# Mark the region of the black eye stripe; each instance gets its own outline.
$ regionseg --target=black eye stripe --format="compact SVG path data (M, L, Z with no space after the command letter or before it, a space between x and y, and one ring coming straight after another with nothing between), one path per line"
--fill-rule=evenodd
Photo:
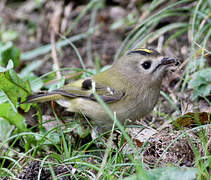
M145 69L149 69L151 66L151 61L146 61L142 63L142 67Z

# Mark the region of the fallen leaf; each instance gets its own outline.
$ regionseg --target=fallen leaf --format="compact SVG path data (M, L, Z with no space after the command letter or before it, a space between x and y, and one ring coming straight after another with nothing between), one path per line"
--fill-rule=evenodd
M190 112L183 115L183 116L176 119L177 120L173 122L175 123L173 123L175 127L193 127L198 125L202 125L211 123L210 117L210 113L204 112L198 112L194 113Z

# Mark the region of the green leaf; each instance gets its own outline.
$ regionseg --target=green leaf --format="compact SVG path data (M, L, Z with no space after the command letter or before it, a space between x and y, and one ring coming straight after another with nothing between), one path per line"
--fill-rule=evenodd
M189 81L188 88L193 89L194 91L193 95L191 97L193 100L197 98L199 96L206 96L210 94L211 92L211 68L207 68L196 72L192 75L192 79Z
M196 88L204 84L206 84L206 80L202 77L198 76L196 76L196 78L191 79L189 83L189 88Z
M14 127L15 126L13 126L5 119L1 117L0 118L0 140L1 142L5 141L5 139L9 138L11 134L12 130L13 132Z
M205 69L204 69L200 71L195 73L195 76L199 76L203 78L208 82L206 83L211 83L211 68L207 68Z
M32 72L28 74L27 80L29 81L31 88L33 92L38 92L36 91L40 90L43 85L43 83L42 79L41 79L36 76L35 76L33 72Z
M6 68L0 66L0 72L5 72L13 68L14 66L13 62L14 61L10 60L9 61Z
M197 171L196 168L192 168L174 167L166 167L162 168L158 168L150 170L147 171L147 174L148 178L146 179L154 180L195 180L196 178ZM124 180L145 180L145 178L138 174L130 177L125 178Z
M0 104L2 104L6 102L7 102L7 97L6 97L4 92L1 90L0 91Z
M0 73L0 86L1 94L2 96L2 93L7 100L7 102L9 102L13 108L13 109L15 112L19 104L18 99L20 98L21 101L24 101L26 98L31 92L30 86L28 82L24 82L24 81L20 79L13 69L8 70L10 71ZM30 105L31 104L22 104L21 107L23 109L26 111L29 109Z
M0 65L2 66L6 66L11 58L12 62L13 60L14 66L14 67L18 67L20 63L20 59L21 53L19 49L14 46L12 42L7 42L5 43L0 43Z
M24 68L22 70L19 75L20 75L21 78L25 81L29 81L32 91L35 92L39 90L41 90L39 89L43 86L43 82L42 79L37 77L32 71L40 67L45 62L42 60L38 60L36 61L35 61L29 64Z
M27 131L25 120L25 118L21 115L13 110L13 107L8 103L3 103L5 104L0 104L0 117L4 118L6 120L11 124L15 125L19 130L23 131Z
M200 96L206 96L210 94L211 92L211 84L206 84L208 85L204 85L200 87L198 91L199 91Z
M166 180L170 180L168 179L175 180L194 180L196 179L196 175L197 171L195 168L188 168L172 167L169 167L165 168L160 168L154 169L149 171L149 179Z

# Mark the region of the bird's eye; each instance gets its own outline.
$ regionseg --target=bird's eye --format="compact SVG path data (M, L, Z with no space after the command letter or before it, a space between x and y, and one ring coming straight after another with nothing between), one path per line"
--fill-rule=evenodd
M151 61L146 61L142 63L142 67L145 69L149 69L151 66Z

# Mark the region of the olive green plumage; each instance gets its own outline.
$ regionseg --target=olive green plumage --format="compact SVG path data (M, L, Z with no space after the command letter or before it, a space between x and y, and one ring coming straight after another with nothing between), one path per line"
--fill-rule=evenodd
M158 100L160 92L160 87L165 70L170 66L174 64L177 60L163 57L156 50L137 48L119 59L112 67L105 71L88 78L75 81L67 85L60 89L49 92L42 92L36 93L28 97L25 103L40 102L55 100L59 104L67 108L67 111L76 112L81 112L87 116L97 125L104 129L111 129L113 122L109 117L102 106L96 100L92 92L95 91L116 115L119 120L123 125L126 119L130 119L134 121L146 115L151 112Z

